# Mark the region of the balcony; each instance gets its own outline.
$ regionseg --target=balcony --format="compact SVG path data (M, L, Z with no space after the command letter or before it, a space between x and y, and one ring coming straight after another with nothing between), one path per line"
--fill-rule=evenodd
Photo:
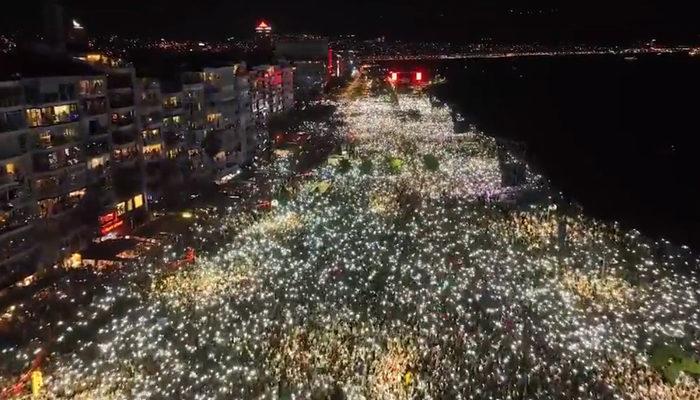
M71 211L75 210L79 204L80 204L85 193L85 188L77 190L73 190L64 194L38 201L39 212L39 216L43 218L60 217ZM64 232L76 227L75 221L71 221Z
M108 162L103 163L89 168L87 172L87 177L90 184L93 185L98 186L104 190L109 190L111 186L110 174L111 170Z
M15 131L25 129L27 128L27 126L23 115L9 117L6 113L5 118L0 114L0 133L7 132Z
M26 133L20 133L22 134L4 137L0 136L0 160L7 160L16 157L20 156L27 153L27 137Z
M101 98L99 99L92 99L84 101L84 109L87 115L93 116L107 113L108 108L106 99Z
M181 109L182 107L182 101L180 97L178 96L170 96L163 99L162 108L165 110L174 110Z
M133 128L128 130L124 130L116 131L112 133L112 140L115 145L119 146L124 145L130 143L136 142L138 138L137 132Z
M143 141L146 144L159 143L163 140L162 139L160 132L158 129L154 129L150 130L146 130L142 131L142 135Z
M110 97L110 105L112 109L117 109L130 107L134 107L134 100L132 95L115 95Z
M48 93L42 92L39 87L28 87L26 90L26 100L27 104L34 104L38 105L52 103L67 102L77 100L77 95L74 84L69 83L61 84L59 82L57 91Z
M86 157L96 157L105 154L109 153L110 149L110 144L104 141L98 141L96 142L88 143L85 148Z
M162 102L160 98L156 96L149 96L142 99L140 105L143 107L151 108L154 107L162 107Z
M80 147L72 146L59 151L42 152L33 155L34 173L40 173L51 172L77 165L85 162Z
M84 97L95 97L104 96L106 92L106 87L104 79L94 79L92 80L81 80L79 84L80 95Z
M29 168L27 168L25 163L28 161L25 157L16 157L16 158L3 161L0 165L0 187L15 186L24 184L29 173Z
M33 237L31 228L28 226L15 234L11 234L11 236L4 236L0 241L0 265L6 265L15 264L18 258L26 255L37 246L37 240ZM8 278L8 275L17 275L17 271L14 273L2 276L3 284L11 282L17 278ZM25 275L29 275L35 271L32 269L28 269L21 274Z
M172 116L170 117L164 117L162 124L162 131L175 131L183 129L185 125L181 116Z
M75 122L80 119L77 104L71 103L72 104L67 104L41 108L32 108L25 111L27 122L29 127L38 127L58 125L61 124Z
M62 129L49 130L45 130L41 132L37 132L34 138L35 142L33 148L39 150L48 150L57 147L64 146L68 144L77 142L81 140L81 136L79 134L77 125L74 126L66 127Z
M167 132L163 132L163 140L166 145L171 146L175 145L184 141L185 138L184 133L175 131L165 131Z
M145 128L153 128L162 124L163 119L163 115L159 112L155 112L144 116L142 116L142 126Z
M122 148L114 149L112 154L112 158L114 162L118 164L122 163L126 163L130 164L136 161L140 158L140 153L134 144L131 146L127 146Z
M113 113L111 117L111 121L112 125L120 128L134 124L134 118L132 112L127 112L129 113L121 114L117 113Z
M12 84L12 86L8 86L0 87L0 108L9 108L18 107L24 104L24 99L23 88L19 85L18 81L17 84Z
M150 163L162 161L163 157L162 151L158 150L151 150L143 153L144 160Z
M39 178L34 181L34 192L37 199L50 199L62 196L85 187L87 180L87 175L85 170L78 170L80 171L69 172L71 171L64 172L57 175Z
M90 120L89 123L88 128L88 132L89 136L96 136L103 135L109 133L109 130L107 126L100 123L99 121L95 120Z
M30 224L36 217L32 211L28 203L16 205L9 203L5 203L0 209L0 235L21 228ZM1 200L0 204L3 204Z

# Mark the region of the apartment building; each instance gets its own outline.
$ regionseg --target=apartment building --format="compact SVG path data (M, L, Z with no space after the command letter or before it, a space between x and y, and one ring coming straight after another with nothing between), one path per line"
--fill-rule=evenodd
M107 77L107 84L110 109L110 124L112 143L111 155L112 159L112 175L114 198L112 205L104 209L99 217L101 235L122 233L137 226L148 219L147 205L145 192L146 188L144 166L142 130L143 112L141 108L142 95L141 82L137 80L134 68L125 64L117 64L112 59L109 64L93 64L102 67ZM146 111L150 110L147 102Z
M239 121L238 128L238 134L241 139L241 157L240 161L241 165L247 165L252 164L258 144L258 133L255 122L253 118L251 96L250 76L244 64L240 64L236 72L236 88L237 108Z
M289 66L265 65L248 70L245 64L227 64L178 73L176 79L137 78L135 69L128 64L97 54L87 54L81 62L47 63L39 70L18 68L22 75L6 75L0 85L0 287L32 274L39 268L52 265L85 248L94 237L124 233L148 219L148 205L162 198L164 185L175 185L191 178L204 178L223 183L235 176L243 166L252 162L268 117L293 107L293 72Z
M84 130L86 123L82 121L88 114L89 99L80 95L80 83L93 80L95 76L56 76L48 77L26 78L22 80L25 92L25 117L28 129L28 141L32 164L31 189L37 205L38 216L41 222L37 232L42 242L41 265L49 265L85 247L93 236L94 218L89 218L96 210L93 196L88 197L88 177L85 150L87 134ZM92 112L105 112L95 107Z
M206 118L206 135L203 142L204 152L207 156L212 168L215 182L223 182L229 180L239 172L242 159L242 139L240 133L240 123L238 101L236 91L236 82L237 64L212 68L204 68L203 72Z
M293 105L294 100L293 71L291 67L286 65L261 65L253 68L250 74L251 101L253 117L260 121L263 121L272 115L289 110Z
M187 145L186 141L187 133L187 119L186 111L184 107L184 98L185 94L181 81L173 79L163 79L161 82L162 104L163 118L161 132L164 148L164 158L162 170L163 170L164 184L172 186L182 183L187 173Z
M34 239L34 227L33 223L36 218L36 204L31 195L30 189L31 175L31 158L27 141L28 130L24 114L25 99L23 86L19 80L0 82L0 287L3 287L33 273L36 267L37 243Z
M206 134L206 115L204 85L204 73L191 71L189 72L183 72L181 76L182 89L183 113L185 128L185 147L187 154L186 169L185 173L187 177L195 178L205 176L208 170L204 148L204 141Z
M163 119L163 99L159 80L151 78L138 78L138 86L140 129L142 145L141 150L144 166L147 202L151 204L156 202L161 198L163 187L162 163L164 158L164 144L161 132Z
M16 79L0 82L0 202L2 208L0 222L0 251L2 252L0 286L15 282L19 278L33 274L39 268L50 266L85 248L96 233L98 216L102 207L113 202L110 168L109 102L107 96L106 76L99 71L82 64L64 60L42 60L21 59L21 63L11 65L17 59L7 58L6 64Z

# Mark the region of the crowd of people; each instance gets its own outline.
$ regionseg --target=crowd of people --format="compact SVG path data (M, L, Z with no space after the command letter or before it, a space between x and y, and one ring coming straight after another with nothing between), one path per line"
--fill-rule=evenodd
M654 343L673 341L691 354L700 354L700 318L697 258L687 249L649 240L637 233L589 218L576 207L560 207L544 179L529 171L525 182L516 187L503 187L493 139L476 132L455 136L448 107L434 107L421 95L398 95L398 102L372 97L354 98L340 104L338 112L348 125L334 135L353 138L352 147L336 162L323 164L295 181L288 153L264 167L271 193L294 186L268 210L242 215L234 209L201 218L192 233L211 250L192 265L174 271L152 268L153 277L146 286L138 280L115 283L119 287L93 299L85 320L106 318L94 337L78 341L72 351L53 355L45 368L48 397L81 396L88 398L217 398L480 399L484 398L563 399L696 399L700 385L696 376L686 375L675 387L646 361ZM28 347L1 354L5 357L23 358L37 349ZM111 307L125 298L133 305L117 315ZM543 191L535 202L519 196L522 191ZM68 325L62 335L71 336Z

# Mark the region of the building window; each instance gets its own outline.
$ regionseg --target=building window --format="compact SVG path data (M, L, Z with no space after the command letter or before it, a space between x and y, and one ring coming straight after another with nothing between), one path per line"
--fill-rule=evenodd
M26 111L26 113L28 125L33 127L42 125L41 110L39 109L30 109Z
M0 169L0 175L14 175L16 171L15 165L12 163L7 163L9 164L5 164L4 169Z

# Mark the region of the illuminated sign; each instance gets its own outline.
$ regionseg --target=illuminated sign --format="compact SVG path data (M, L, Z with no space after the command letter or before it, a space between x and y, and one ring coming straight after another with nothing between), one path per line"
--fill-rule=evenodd
M116 230L124 224L124 220L118 219L112 222L105 225L100 228L100 234L104 236L105 235Z
M421 81L422 79L422 72L416 72L415 77L416 81Z
M99 221L100 225L104 225L109 223L115 220L117 216L115 212L111 212L106 214L99 216Z
M391 71L390 76L391 81L395 81L394 82L398 80L398 73L396 72L392 72Z
M137 195L133 198L134 208L138 208L142 207L144 203L142 194L138 194L140 195Z
M119 216L118 212L109 212L99 217L100 231L100 235L103 236L113 231L122 226L124 222Z

